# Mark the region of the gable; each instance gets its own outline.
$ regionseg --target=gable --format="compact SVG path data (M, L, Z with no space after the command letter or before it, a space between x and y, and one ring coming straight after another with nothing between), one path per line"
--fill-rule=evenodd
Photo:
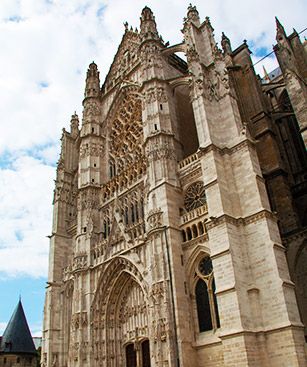
M113 61L102 88L103 88L105 92L109 91L113 87L129 73L139 63L138 52L139 47L140 43L140 37L138 32L131 29L125 32L116 54Z

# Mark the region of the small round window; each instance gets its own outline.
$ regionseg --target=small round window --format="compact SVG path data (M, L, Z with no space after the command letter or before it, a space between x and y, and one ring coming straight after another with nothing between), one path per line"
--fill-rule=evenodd
M199 262L198 269L199 273L203 276L208 276L212 273L213 269L212 262L210 257L205 257Z

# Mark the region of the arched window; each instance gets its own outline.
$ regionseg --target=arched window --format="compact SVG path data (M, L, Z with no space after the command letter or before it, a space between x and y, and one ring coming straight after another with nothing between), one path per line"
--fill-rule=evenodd
M131 204L131 208L130 206L131 212L131 222L134 223L135 223L135 209L134 204Z
M192 230L193 234L193 238L197 238L198 236L197 226L194 224L193 223Z
M204 223L200 222L198 224L198 229L199 235L203 235L204 233L204 229L203 224Z
M198 263L195 274L196 274L195 296L196 302L197 315L199 330L199 332L203 332L216 329L220 327L220 322L219 317L218 306L215 292L216 290L213 272L213 268L211 258L208 256L204 256Z
M209 296L206 282L202 279L198 279L196 286L195 293L196 296L197 310L199 329L200 332L209 331L207 330L212 330L213 326L212 325L212 320L211 316L210 307Z
M137 358L136 357L136 352L132 343L131 343L126 346L126 367L135 367L136 365Z
M109 175L110 179L114 177L116 174L116 170L115 161L114 163L113 159L110 159L109 164Z
M141 345L142 355L142 367L150 367L150 353L149 344L149 340L147 339L148 340L144 340Z
M188 226L187 229L187 239L190 240L192 239L192 233L190 228Z

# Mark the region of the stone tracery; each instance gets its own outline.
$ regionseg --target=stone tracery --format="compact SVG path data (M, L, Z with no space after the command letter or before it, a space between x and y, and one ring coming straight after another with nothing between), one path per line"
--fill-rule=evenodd
M110 140L110 159L114 159L116 173L119 174L140 160L143 156L142 141L143 137L142 124L142 117L141 100L134 94L130 93L125 95L113 121L111 125Z

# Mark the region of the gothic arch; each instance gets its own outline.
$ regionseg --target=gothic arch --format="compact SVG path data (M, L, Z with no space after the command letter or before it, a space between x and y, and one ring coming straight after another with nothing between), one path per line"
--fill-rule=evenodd
M94 364L111 367L124 364L125 356L125 346L132 343L135 345L148 338L148 319L149 313L147 285L136 266L127 259L123 258L117 258L112 261L101 275L94 300L92 304L92 319L93 329L91 337L92 341L94 360Z
M216 289L212 264L210 256L210 250L206 247L202 245L198 245L193 251L189 258L186 266L186 270L188 282L189 292L191 300L191 322L194 326L194 333L196 340L200 332L215 330L220 327L219 315L217 301L215 293ZM200 269L200 263L206 259L210 261L210 271L203 273Z
M193 277L194 269L195 269L195 265L202 257L206 255L210 255L210 249L207 247L203 245L198 245L198 246L194 248L188 259L186 266L186 270L187 278L190 279Z
M129 85L121 86L117 91L114 97L112 102L108 113L106 117L107 126L109 126L112 121L116 116L117 111L124 99L128 94L132 95L137 99L141 101L143 101L144 96L139 92L139 86L130 84Z
M109 293L110 288L115 282L117 278L121 272L125 272L131 275L140 285L145 294L148 294L148 285L141 273L141 269L140 269L133 263L125 257L119 256L112 260L100 274L99 279L97 283L96 292L94 298L92 302L92 307Z

